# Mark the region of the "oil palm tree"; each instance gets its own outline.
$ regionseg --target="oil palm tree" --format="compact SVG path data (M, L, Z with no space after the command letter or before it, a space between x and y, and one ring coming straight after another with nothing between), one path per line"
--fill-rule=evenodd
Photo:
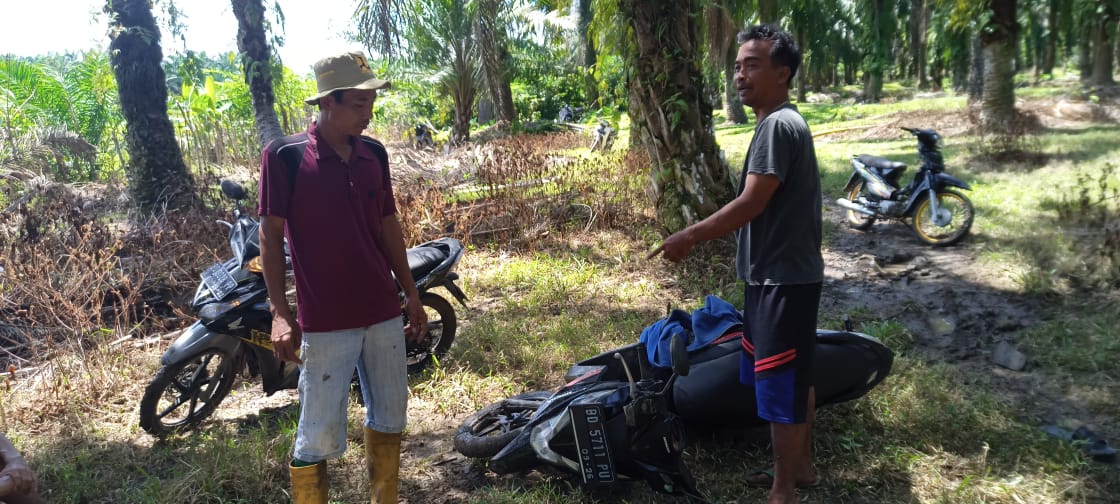
M1016 52L1018 25L1016 14L1016 0L989 0L986 6L990 13L988 20L981 28L980 41L984 63L981 119L988 130L996 133L1005 132L1015 119L1014 74L1014 61Z
M432 69L435 73L430 80L441 88L452 98L455 114L452 130L452 142L461 142L469 139L469 127L477 92L477 83L480 77L477 49L473 35L474 6L466 0L415 0L416 15L410 18L408 26L410 54L414 62Z
M252 101L259 142L262 148L275 139L284 135L275 111L275 99L272 82L272 75L270 48L266 34L267 26L264 15L265 10L262 0L231 0L233 12L238 21L237 44L242 60L242 72L249 89Z
M126 125L126 144L130 157L126 171L134 206L145 212L158 212L164 209L184 209L193 205L196 199L194 181L185 164L167 113L167 89L161 61L160 31L153 16L150 4L147 0L109 0L105 10L110 16L110 57L117 83L119 100Z
M517 123L517 113L513 103L510 81L510 55L507 47L506 20L501 17L507 7L505 0L477 0L478 14L475 18L475 31L478 47L478 51L490 95L497 109L497 117L511 125Z
M747 15L742 8L744 3L731 0L717 0L704 7L704 26L708 65L717 67L723 75L723 89L724 93L723 104L726 121L736 124L744 124L748 122L748 117L738 96L734 81L734 69L738 48L736 38L741 22Z
M707 100L699 60L699 5L693 0L621 0L618 5L632 32L635 48L630 63L633 73L630 83L630 96L635 103L631 111L631 128L638 128L653 165L651 177L658 220L664 231L674 232L713 213L732 197L728 170L721 157L714 136L711 107Z

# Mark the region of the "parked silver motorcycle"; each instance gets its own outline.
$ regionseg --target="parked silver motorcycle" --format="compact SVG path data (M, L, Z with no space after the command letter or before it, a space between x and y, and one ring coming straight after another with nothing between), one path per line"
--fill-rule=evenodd
M917 137L921 165L913 180L905 187L900 187L900 179L907 164L880 157L864 154L852 156L853 172L844 190L848 197L837 199L835 203L846 209L849 225L856 229L867 230L878 220L896 220L908 222L919 239L930 245L943 246L954 244L967 235L974 220L974 210L971 200L959 191L949 188L972 189L967 183L944 172L945 166L940 150L942 137L932 129L901 128Z

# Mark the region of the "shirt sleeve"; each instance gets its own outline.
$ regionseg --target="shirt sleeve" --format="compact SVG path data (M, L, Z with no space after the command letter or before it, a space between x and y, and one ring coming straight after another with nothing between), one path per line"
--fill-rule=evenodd
M381 215L382 218L394 215L398 212L396 205L390 174L389 166L385 165L382 170L382 184Z
M760 125L756 133L758 137L754 143L754 148L751 153L747 168L748 173L775 175L784 184L790 168L794 160L795 150L793 146L796 145L792 130L788 124L776 117L769 117Z
M270 145L263 150L260 174L258 212L260 216L272 216L288 219L292 189L289 181L286 166L284 162Z

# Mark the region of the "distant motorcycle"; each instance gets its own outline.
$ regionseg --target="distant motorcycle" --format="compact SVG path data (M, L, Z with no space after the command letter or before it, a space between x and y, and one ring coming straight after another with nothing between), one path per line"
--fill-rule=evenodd
M270 395L280 390L297 388L299 368L296 364L279 360L274 354L271 339L272 318L260 259L259 222L242 211L241 202L247 197L244 189L234 182L222 181L223 194L236 201L233 223L220 222L230 227L229 241L233 257L204 271L191 306L199 319L181 333L161 357L162 366L146 388L140 404L140 426L152 435L161 436L177 430L194 427L210 415L229 393L237 376L246 370L249 376L260 375L264 392ZM442 238L407 250L407 259L428 318L427 334L421 343L406 342L407 369L409 373L419 372L449 349L455 337L457 319L452 304L430 290L442 286L462 304L467 298L455 282L459 277L453 271L463 252L462 243L452 238ZM285 243L285 262L290 264Z
M558 122L571 122L579 120L584 110L584 107L578 107L572 108L567 104L563 104L559 112L557 119Z
M974 208L969 198L950 187L971 190L969 184L944 172L945 168L941 151L941 136L932 129L901 128L917 137L919 157L922 163L913 180L904 188L900 187L900 179L907 164L871 155L854 155L851 161L853 172L844 190L848 197L837 199L835 203L846 209L849 225L856 229L867 230L879 219L909 221L912 229L923 242L936 246L946 246L957 242L967 235L974 220Z
M415 141L414 145L416 150L422 150L426 148L434 149L435 144L431 129L426 124L417 124L414 130Z
M594 139L590 147L590 151L594 152L595 150L608 151L611 147L617 135L616 130L610 126L609 121L603 120L594 131Z

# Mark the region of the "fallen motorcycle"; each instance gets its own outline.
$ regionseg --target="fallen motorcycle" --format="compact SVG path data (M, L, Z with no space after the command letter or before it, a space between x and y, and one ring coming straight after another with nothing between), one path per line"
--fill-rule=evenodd
M240 203L247 197L244 189L235 182L222 181L223 194L236 202L233 223L221 222L230 227L229 241L233 257L204 271L192 301L192 308L199 318L179 335L161 357L162 366L146 388L140 404L140 426L152 435L162 436L177 430L195 427L212 413L229 393L237 376L246 370L250 377L260 375L264 392L270 395L280 390L297 388L299 366L276 359L271 342L272 318L259 255L259 222L244 212ZM449 301L430 290L442 286L465 307L466 296L454 282L459 278L454 271L463 251L462 243L452 238L441 238L407 250L408 263L428 316L427 334L421 343L406 343L409 374L421 371L434 359L444 355L454 340L457 327L456 313Z
M573 365L565 377L566 383L555 392L544 391L528 392L491 404L467 418L455 433L454 449L469 457L487 459L488 467L499 474L527 471L542 463L579 474L584 485L610 485L621 479L644 479L655 491L703 499L680 455L687 445L684 426L741 426L766 423L757 416L755 389L738 382L743 329L740 324L697 350L685 352L686 341L678 334L671 339L671 369L652 366L644 343L635 343L596 356ZM894 354L873 337L849 330L841 331L818 330L813 375L817 407L853 400L866 394L890 374Z
M907 164L871 155L854 155L851 160L853 172L844 190L848 197L837 199L836 203L847 210L849 225L856 229L867 230L879 219L907 221L919 239L930 245L943 246L955 243L968 234L974 218L974 210L970 198L951 188L972 189L967 183L946 173L943 157L940 151L942 137L932 129L901 128L917 137L921 165L913 180L904 188L899 185Z

